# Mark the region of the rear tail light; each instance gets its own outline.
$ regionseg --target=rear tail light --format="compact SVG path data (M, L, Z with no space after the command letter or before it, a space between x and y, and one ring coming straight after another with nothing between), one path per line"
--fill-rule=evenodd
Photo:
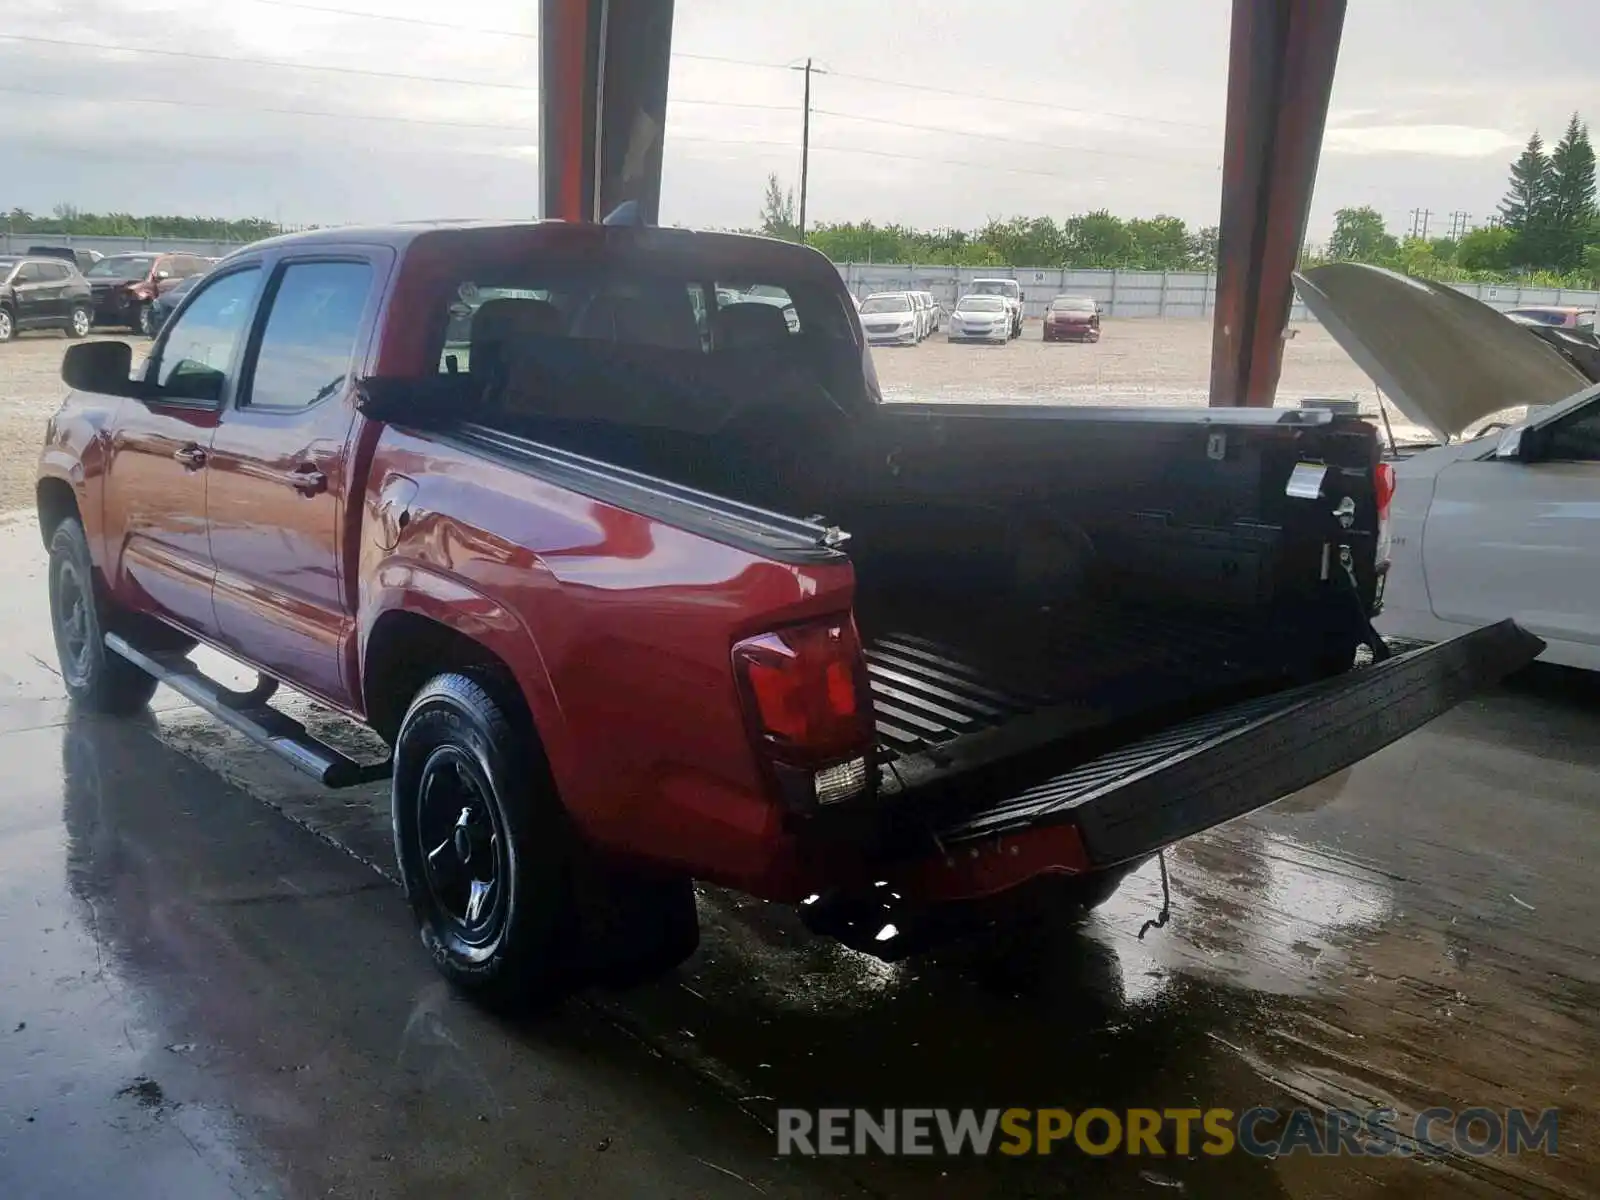
M733 647L734 666L758 744L779 778L786 801L804 806L837 803L869 789L874 727L863 656L853 623L848 617L800 625L742 640Z
M1391 463L1381 462L1375 467L1374 478L1378 528L1376 559L1379 564L1387 563L1390 559L1391 544L1390 523L1390 510L1397 483L1395 471Z

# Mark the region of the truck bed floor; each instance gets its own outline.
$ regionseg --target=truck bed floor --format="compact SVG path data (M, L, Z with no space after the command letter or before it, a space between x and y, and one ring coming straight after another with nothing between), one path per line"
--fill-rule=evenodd
M1103 603L1028 614L951 610L896 620L888 614L861 616L880 747L888 758L921 752L1042 709L1071 704L1110 721L1223 688L1276 667L1253 622L1234 615L1200 614Z

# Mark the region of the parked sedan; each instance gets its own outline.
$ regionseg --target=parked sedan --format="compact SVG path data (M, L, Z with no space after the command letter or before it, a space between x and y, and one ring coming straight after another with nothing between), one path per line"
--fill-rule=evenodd
M1070 340L1098 342L1101 331L1099 309L1094 299L1062 295L1054 298L1047 308L1043 324L1043 342Z
M1546 642L1543 660L1600 671L1600 386L1571 359L1524 325L1449 287L1349 263L1309 269L1296 283L1309 308L1404 414L1444 443L1401 455L1394 466L1388 535L1392 555L1377 628L1386 635L1433 641L1510 616Z
M1592 308L1581 308L1570 306L1525 306L1506 312L1507 316L1558 328L1594 330L1596 326L1596 310Z
M951 342L975 342L1005 344L1012 336L1013 321L1012 310L1005 298L995 295L975 295L962 296L951 315L948 324L947 340Z
M860 310L863 329L870 344L900 344L913 345L920 341L922 336L921 315L911 295L905 292L871 294L862 301Z
M82 337L90 331L92 310L89 286L74 264L55 258L37 258L22 256L0 257L0 342L9 342L21 331L29 329L62 329L71 337Z

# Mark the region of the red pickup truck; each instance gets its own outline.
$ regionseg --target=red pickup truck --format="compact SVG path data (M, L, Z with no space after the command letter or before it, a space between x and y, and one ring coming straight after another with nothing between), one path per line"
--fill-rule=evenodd
M74 345L62 365L70 393L48 426L37 495L61 670L75 702L112 713L143 706L160 680L332 787L391 776L396 855L426 946L447 977L489 1002L522 1001L603 969L634 978L673 966L696 947L695 879L799 905L812 927L889 958L1019 889L1061 904L1094 904L1131 868L1173 841L1258 807L1360 759L1537 655L1540 642L1507 622L1434 647L1393 655L1372 633L1391 480L1371 426L1324 411L1124 409L884 403L852 303L832 265L809 249L757 238L645 227L464 223L318 231L262 242L229 257L185 299L136 373L124 342ZM387 762L356 763L270 703L279 681L373 728L393 750ZM222 688L186 656L200 642L259 670L250 692Z

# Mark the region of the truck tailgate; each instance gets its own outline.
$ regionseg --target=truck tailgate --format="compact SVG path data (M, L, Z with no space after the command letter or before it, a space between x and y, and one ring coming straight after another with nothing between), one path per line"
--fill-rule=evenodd
M1326 681L1225 708L1120 747L965 813L928 830L944 848L1007 837L1052 824L1076 824L1093 867L1108 866L1151 853L1170 843L1260 807L1353 764L1430 721L1470 695L1531 662L1543 650L1543 642L1508 620L1439 644L1401 654Z

